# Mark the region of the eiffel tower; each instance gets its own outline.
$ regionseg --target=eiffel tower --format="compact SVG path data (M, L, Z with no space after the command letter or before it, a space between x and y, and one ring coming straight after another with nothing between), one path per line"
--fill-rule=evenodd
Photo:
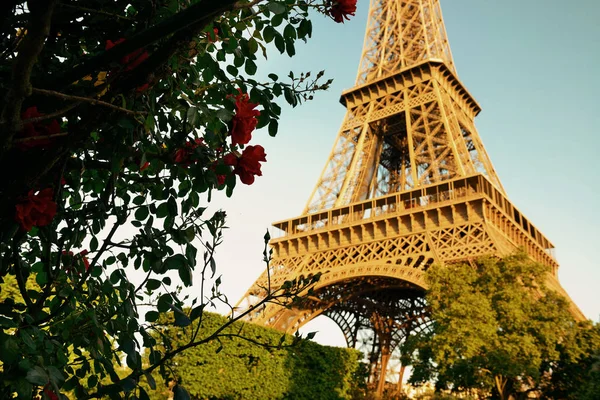
M364 348L371 366L371 382L379 394L383 391L392 353L407 336L428 328L430 322L424 297L426 286L424 275L430 265L470 261L484 255L507 255L522 247L531 258L551 268L547 284L569 299L572 313L577 320L585 318L560 285L557 278L558 264L553 254L554 246L508 199L473 122L481 108L457 77L438 0L371 0L362 57L355 86L342 93L340 101L347 111L328 161L301 216L272 224L282 234L270 242L273 253L269 274L265 271L238 304L238 309L247 310L264 297L269 276L271 289L279 287L287 280L323 273L312 295L298 307L290 308L269 304L250 313L247 320L292 333L318 315L328 315L341 329L349 347Z

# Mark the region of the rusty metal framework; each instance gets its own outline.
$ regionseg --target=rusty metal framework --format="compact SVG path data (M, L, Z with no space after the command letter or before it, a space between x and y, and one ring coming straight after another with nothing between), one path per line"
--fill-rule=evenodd
M507 255L520 246L534 259L552 268L547 283L568 298L557 279L558 265L553 254L553 245L508 199L474 125L480 107L457 78L443 22L438 0L371 0L369 19L356 86L342 94L341 101L347 112L324 170L301 216L273 224L281 235L272 239L273 258L269 273L265 271L238 304L238 310L247 310L264 297L269 275L271 288L280 287L285 281L317 273L323 274L311 297L291 308L270 304L249 314L249 321L292 332L320 314L330 317L341 329L349 346L363 348L371 367L371 379L379 394L384 389L391 354L408 335L427 329L430 323L423 297L425 288L424 273L430 265L469 261L484 255ZM571 311L579 320L584 316L572 301Z

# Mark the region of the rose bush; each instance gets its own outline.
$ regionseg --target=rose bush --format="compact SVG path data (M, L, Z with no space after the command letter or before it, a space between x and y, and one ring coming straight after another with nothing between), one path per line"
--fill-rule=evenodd
M205 337L191 335L184 346L164 352L157 348L153 335L158 318L168 313L176 326L199 326L204 310L228 299L220 293L214 256L225 227L225 213L220 210L208 216L205 206L214 190L223 190L231 197L237 181L252 185L267 157L254 131L264 128L274 137L281 113L280 98L294 107L330 85L319 72L314 79L307 72L283 82L273 73L266 82L256 79L257 59L274 50L294 57L296 41L310 39L312 28L308 11L312 9L340 22L353 13L352 2L277 0L234 1L230 0L52 0L42 1L8 0L0 3L0 13L7 16L0 24L0 166L3 171L0 194L0 398L64 398L67 391L77 398L148 398L139 383L142 378L154 385L150 372L160 369L166 377L165 362L186 349L218 339L221 329ZM285 290L269 293L265 301L286 301L313 284L316 278L284 284ZM181 294L181 288L193 286L198 297L192 300ZM127 367L126 374L116 373L123 359ZM243 317L232 312L229 322Z

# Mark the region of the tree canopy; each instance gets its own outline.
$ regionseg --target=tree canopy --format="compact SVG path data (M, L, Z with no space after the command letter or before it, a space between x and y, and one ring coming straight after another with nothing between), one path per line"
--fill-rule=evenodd
M433 267L426 273L430 288L427 295L434 327L417 346L417 358L413 362L414 372L411 378L412 382L423 382L433 378L438 388L461 392L476 390L504 399L529 392L540 393L550 376L557 376L557 366L566 351L574 351L571 342L577 325L569 313L567 301L544 285L547 270L544 266L531 260L523 252L500 259L490 257L482 259L473 264L453 264L442 267Z

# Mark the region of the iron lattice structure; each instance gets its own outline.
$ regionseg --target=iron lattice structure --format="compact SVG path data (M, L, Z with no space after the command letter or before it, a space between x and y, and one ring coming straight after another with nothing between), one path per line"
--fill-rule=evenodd
M427 328L430 322L423 296L425 288L424 273L430 265L469 261L484 255L506 255L521 247L534 259L552 268L548 284L567 297L557 280L558 265L553 255L553 246L508 199L474 125L474 119L481 109L456 76L438 0L371 0L367 29L356 85L343 93L340 100L347 111L328 161L301 216L273 224L283 235L272 240L273 257L269 273L265 271L238 304L238 309L247 310L264 297L269 275L271 288L278 288L287 280L318 273L323 273L312 296L292 309L270 304L249 314L248 320L292 333L320 314L328 315L343 330L348 346L363 348L371 365L371 379L381 393L392 353L407 336ZM580 320L584 316L572 301L572 313Z

